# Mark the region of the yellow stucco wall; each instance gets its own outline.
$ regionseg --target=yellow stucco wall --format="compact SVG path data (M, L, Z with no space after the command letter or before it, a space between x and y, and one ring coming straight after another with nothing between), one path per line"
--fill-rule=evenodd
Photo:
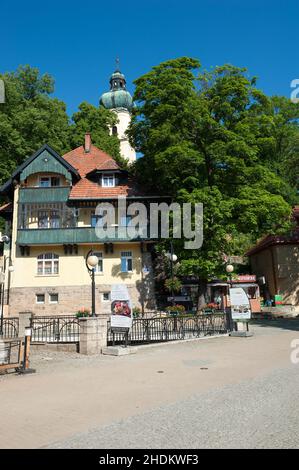
M85 263L85 257L92 246L78 246L78 255L65 255L62 246L48 246L46 247L31 247L30 252L30 256L23 256L17 255L14 260L14 271L11 276L11 287L57 286L86 285L90 284L90 278ZM103 245L93 246L94 251L102 252L103 256L103 274L96 274L96 284L106 284L119 283L134 284L142 278L141 267L141 253L140 244L136 243L128 243L126 244L114 244L114 253L110 253L106 254ZM41 276L37 275L37 255L46 252L52 252L59 255L59 275ZM131 251L133 258L133 273L121 273L121 264L120 251Z

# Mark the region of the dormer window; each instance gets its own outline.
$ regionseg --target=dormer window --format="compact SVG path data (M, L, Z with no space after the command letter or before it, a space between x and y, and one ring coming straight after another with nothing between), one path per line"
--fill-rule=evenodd
M102 175L102 186L105 187L114 187L115 185L115 176L113 175Z

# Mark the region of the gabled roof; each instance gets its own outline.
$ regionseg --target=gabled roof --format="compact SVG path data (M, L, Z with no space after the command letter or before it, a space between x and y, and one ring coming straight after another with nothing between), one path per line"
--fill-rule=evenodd
M13 180L17 178L23 170L37 158L40 154L46 150L48 152L63 166L71 173L79 179L79 174L77 170L67 161L63 158L51 147L47 144L44 144L41 148L36 151L33 155L29 157L20 165L16 169L13 173L10 179L0 187L0 193L4 193L8 191L12 184Z
M12 179L14 178L22 171L38 156L45 150L46 150L63 165L66 169L72 173L77 176L79 176L79 175L76 169L68 162L63 158L51 147L47 144L44 144L40 149L35 152L32 156L28 158L18 167L17 168L12 175Z
M119 170L120 168L114 159L109 155L104 152L93 145L92 144L89 152L85 152L84 146L81 146L63 155L64 159L77 170L81 177L84 178L88 174L96 170Z

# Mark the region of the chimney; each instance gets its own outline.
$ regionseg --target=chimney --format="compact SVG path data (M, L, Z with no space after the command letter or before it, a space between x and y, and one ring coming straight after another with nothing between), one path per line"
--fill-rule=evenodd
M84 147L85 153L89 153L91 149L91 135L90 133L86 133L85 136L85 140Z

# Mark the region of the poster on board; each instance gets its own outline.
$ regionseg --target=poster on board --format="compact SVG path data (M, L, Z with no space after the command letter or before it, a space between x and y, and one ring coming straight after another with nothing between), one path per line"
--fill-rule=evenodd
M111 328L131 328L132 324L132 311L131 300L128 291L127 286L122 284L113 284L111 291Z
M249 320L251 317L251 312L249 299L246 293L243 288L230 288L229 291L231 307L232 320L235 321Z

